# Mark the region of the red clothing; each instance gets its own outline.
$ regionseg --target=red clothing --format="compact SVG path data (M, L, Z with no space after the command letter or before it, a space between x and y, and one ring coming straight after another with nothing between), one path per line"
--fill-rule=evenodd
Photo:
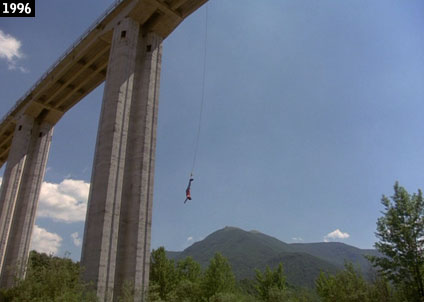
M186 197L188 200L192 200L191 199L190 189L188 187L186 190Z
M192 200L191 195L190 189L191 187L191 182L195 179L191 178L190 178L188 186L186 190L186 198L184 202L184 203L188 200Z

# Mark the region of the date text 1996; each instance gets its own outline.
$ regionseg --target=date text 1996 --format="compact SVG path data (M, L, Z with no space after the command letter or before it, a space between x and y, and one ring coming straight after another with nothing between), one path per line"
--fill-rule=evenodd
M35 17L35 0L0 0L0 17Z

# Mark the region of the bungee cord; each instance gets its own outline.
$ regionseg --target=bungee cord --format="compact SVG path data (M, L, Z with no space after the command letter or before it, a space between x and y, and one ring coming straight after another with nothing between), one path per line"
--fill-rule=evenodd
M198 126L197 133L195 141L193 161L192 163L188 186L186 190L186 199L184 202L185 204L187 200L191 200L191 192L190 194L191 183L194 179L194 171L196 163L199 145L201 130L202 123L203 113L205 98L205 92L206 74L207 52L208 30L208 5L206 2L205 7L205 24L204 43L203 62L202 81L201 88L202 86L201 93L201 101L199 115Z

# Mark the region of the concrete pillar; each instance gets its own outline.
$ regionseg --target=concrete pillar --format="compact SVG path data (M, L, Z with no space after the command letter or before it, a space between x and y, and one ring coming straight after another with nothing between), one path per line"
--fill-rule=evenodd
M29 146L31 139L31 133L34 121L33 117L25 116L21 116L17 121L17 123L5 171L3 177L0 195L0 271L2 270L4 259L6 252L6 248L8 241L11 224L17 198L27 157Z
M1 211L0 222L0 254L1 268L0 287L5 288L13 286L16 277L20 278L24 277L32 233L41 185L43 180L53 131L53 127L48 124L38 124L32 117L24 115L18 119L11 148L8 159L0 195L0 207Z
M122 285L126 282L134 286L140 300L141 294L148 284L150 249L150 237L156 132L162 39L153 33L143 33L139 24L128 18L119 23L114 32L104 92L102 108L98 131L84 235L81 263L84 268L84 279L94 282L100 301L116 301Z
M161 61L162 45L162 39L154 34L146 34L144 41L145 54L137 61L137 65L141 67L135 78L135 91L136 98L132 106L129 129L129 147L126 154L126 164L124 174L124 185L119 231L116 274L115 291L119 292L125 280L135 286L137 295L143 294L148 288L149 273L152 209L155 154L156 150L156 135ZM136 302L140 300L136 294Z

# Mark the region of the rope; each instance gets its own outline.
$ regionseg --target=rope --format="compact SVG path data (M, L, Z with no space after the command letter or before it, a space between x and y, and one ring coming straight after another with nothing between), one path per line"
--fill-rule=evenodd
M206 2L205 9L205 34L204 43L203 64L202 86L201 99L201 103L200 108L199 119L197 135L195 142L194 156L191 170L190 177L194 176L193 175L197 157L199 143L201 130L203 111L205 97L205 93L206 71L206 62L207 54L208 22L208 5Z

